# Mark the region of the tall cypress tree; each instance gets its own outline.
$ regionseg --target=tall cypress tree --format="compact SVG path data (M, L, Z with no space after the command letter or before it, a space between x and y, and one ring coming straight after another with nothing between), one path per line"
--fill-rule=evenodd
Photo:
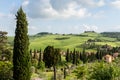
M66 61L69 62L70 62L70 56L69 49L67 49L66 56Z
M28 24L26 19L26 15L22 9L22 6L18 11L16 17L16 21L17 19L16 23L16 27L15 34L14 43L13 58L13 76L14 80L30 80L31 75L30 71L31 63L30 58L30 54L28 50L29 48L29 39L27 34L28 32L28 26L27 28Z
M76 62L76 52L74 48L73 55L73 59L72 63L75 64Z

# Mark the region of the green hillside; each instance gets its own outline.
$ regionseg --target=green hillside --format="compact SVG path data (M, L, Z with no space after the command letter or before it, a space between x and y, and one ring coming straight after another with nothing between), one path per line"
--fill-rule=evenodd
M120 45L120 41L117 40L117 38L113 38L101 36L103 35L98 33L92 32L87 32L89 33L84 33L77 35L79 34L65 34L67 35L63 34L64 35L60 34L48 34L41 36L43 35L38 36L40 35L31 36L30 39L30 49L40 49L41 47L42 51L47 45L51 45L57 47L57 48L61 48L62 50L66 50L68 48L72 50L75 48L78 50L82 50L82 47L80 47L81 45L90 39L94 40L96 42L93 42L97 45L102 45L107 44L113 46L118 46ZM95 49L87 49L90 51L95 51Z
M96 46L97 45L103 45L107 44L113 46L120 46L120 40L119 42L118 38L113 38L108 36L108 37L103 35L99 33L93 32L89 32L78 34L60 34L44 33L43 32L32 36L30 36L30 49L40 49L40 47L43 51L45 47L49 45L55 46L57 48L61 48L62 50L66 50L68 48L71 50L75 49L74 48L80 51L81 50L83 49L83 46L80 45L82 45L89 40L93 40ZM13 39L15 38L11 37L8 37L8 41L12 46L13 44ZM91 49L86 49L89 51L96 51L96 48L98 47Z

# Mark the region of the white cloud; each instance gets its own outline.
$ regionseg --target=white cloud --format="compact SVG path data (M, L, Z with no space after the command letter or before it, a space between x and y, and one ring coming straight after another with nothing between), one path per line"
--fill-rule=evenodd
M116 0L112 2L111 3L112 6L120 9L120 0Z
M32 1L34 0L29 0L28 4L27 2L28 13L30 17L35 18L64 18L77 17L81 18L83 17L87 17L91 15L92 14L88 12L87 9L88 8L84 8L79 5L76 1L70 0L40 0Z
M0 18L6 18L13 17L13 15L12 14L8 14L0 13Z
M77 0L78 4L82 4L83 6L92 7L101 7L105 5L105 0L96 0L98 1L94 0Z
M92 16L97 19L105 17L104 14L106 13L104 11L101 11L97 12L97 13Z
M28 26L28 29L31 30L37 30L37 27L33 26Z
M91 25L83 24L83 26L86 32L87 31L97 31L98 29L98 27L94 25Z
M29 4L29 0L24 0L22 4L23 7L25 7Z
M53 17L54 15L54 18L57 14L58 13L54 10L53 9L49 3L49 0L35 0L37 1L30 0L28 6L27 5L28 9L28 13L30 17L35 18L46 18ZM34 10L34 11L33 12L33 10Z

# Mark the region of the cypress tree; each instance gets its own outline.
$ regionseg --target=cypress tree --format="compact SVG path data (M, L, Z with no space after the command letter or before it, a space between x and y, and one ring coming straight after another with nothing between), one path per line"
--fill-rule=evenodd
M85 48L83 48L82 59L83 63L86 63L88 59L86 52L85 53Z
M22 9L22 6L18 11L16 17L16 26L15 35L14 42L13 57L13 76L14 80L30 80L31 75L30 70L31 64L30 57L30 53L28 49L29 49L29 40L27 32L28 34L28 26L27 28L28 24L26 19L26 15Z
M32 62L32 49L30 49L30 58Z
M37 59L37 51L38 50L34 49L34 54L33 58L36 59Z
M72 63L75 64L76 62L76 52L74 48L73 55L73 59Z
M66 56L66 61L69 62L70 62L70 56L69 49L67 49Z
M40 48L39 54L38 67L38 69L44 70L45 66L45 63L43 61L41 55L42 57L42 53Z
M79 60L80 53L79 55L79 51L76 51L76 66L78 64L80 59Z

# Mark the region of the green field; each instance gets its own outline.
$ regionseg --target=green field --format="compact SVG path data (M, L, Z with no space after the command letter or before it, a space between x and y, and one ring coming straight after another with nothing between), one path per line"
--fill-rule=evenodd
M77 50L81 51L82 49L82 47L76 47L79 46L84 43L88 40L90 39L95 40L102 40L99 42L95 42L95 44L99 45L103 45L107 44L115 47L116 46L120 46L120 41L117 41L117 38L115 38L105 37L98 33L92 33L88 32L90 33L75 34L64 34L66 35L60 34L55 34L39 35L31 36L30 39L30 49L39 49L37 50L42 49L43 51L45 47L49 45L53 46L57 48L60 48L62 50L66 50L68 47L71 51L72 50L75 48ZM12 44L13 46L13 39L15 38L11 37L8 37L8 42ZM90 49L87 51L94 51L92 48L92 50Z
M120 46L120 41L116 41L118 40L116 38L104 37L100 34L98 33L83 33L79 35L72 34L70 35L65 34L67 35L58 34L54 34L41 36L34 36L30 37L30 49L40 49L40 47L43 51L45 47L49 45L53 46L57 48L60 48L62 50L66 50L68 48L71 50L75 49L74 48L80 51L83 49L81 48L76 46L79 46L84 43L89 39L98 39L102 41L100 42L95 42L95 44L102 45L109 44L107 45L116 46ZM89 51L91 51L90 49Z

